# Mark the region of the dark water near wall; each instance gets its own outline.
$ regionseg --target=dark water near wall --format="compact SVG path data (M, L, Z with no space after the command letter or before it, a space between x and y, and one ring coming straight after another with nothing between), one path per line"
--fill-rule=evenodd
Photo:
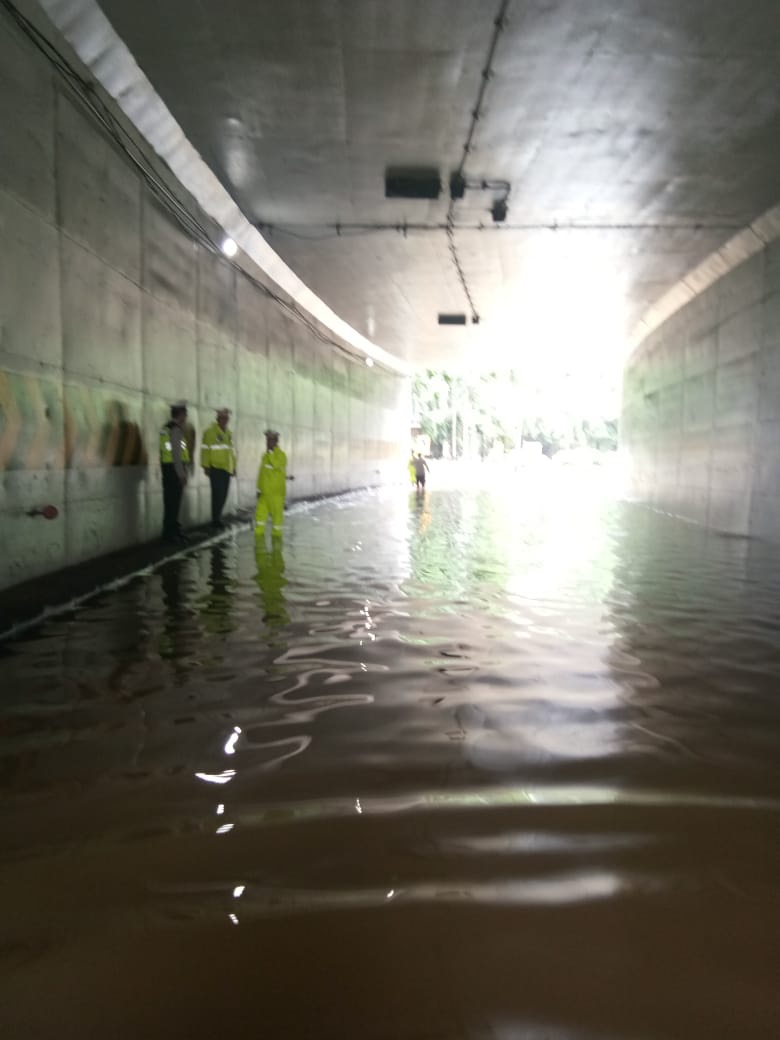
M283 550L256 550L250 533L198 550L1 649L0 1025L7 1037L267 1037L692 1038L780 1036L780 552L723 537L598 496L570 480L535 488L430 493L422 502L398 489L323 504L289 516Z

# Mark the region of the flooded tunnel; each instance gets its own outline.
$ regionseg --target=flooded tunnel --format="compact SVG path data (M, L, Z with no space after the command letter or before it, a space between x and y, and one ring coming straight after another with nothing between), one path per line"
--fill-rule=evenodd
M722 0L652 4L443 0L122 4L115 0L0 0L0 814L0 1027L8 1038L268 1037L573 1040L773 1038L780 1022L780 698L779 208L780 19L774 3L738 9ZM500 439L453 394L445 402L451 459L427 458L427 487L408 490L414 379L428 371L492 373L495 411L507 405L520 444L544 406L620 399L620 452L595 466L491 449ZM275 535L252 528L267 431L277 431L291 479ZM214 526L209 467L200 452L215 414L230 417L225 527ZM171 506L163 477L171 408L187 407L178 535L160 542Z
M288 1036L471 1036L486 1017L498 1036L771 1036L777 1009L777 763L780 578L773 552L621 503L565 476L510 494L495 488L366 491L290 512L284 541L259 540L246 528L229 532L3 645L2 761L3 1022L12 1036L63 1036L281 1035Z

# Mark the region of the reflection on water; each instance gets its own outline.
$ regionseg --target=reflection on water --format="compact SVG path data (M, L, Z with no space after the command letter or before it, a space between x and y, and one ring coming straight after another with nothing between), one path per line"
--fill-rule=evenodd
M610 500L572 483L409 494L401 488L324 503L289 514L284 544L256 542L251 533L201 548L4 648L0 714L3 853L0 1021L9 1036L494 1037L770 1037L778 1033L780 785L780 567L772 547L724 538Z
M284 593L286 582L284 575L284 558L281 538L272 539L270 550L266 545L265 540L255 536L255 558L257 570L256 578L263 606L262 620L269 624L288 624L289 616L285 608Z

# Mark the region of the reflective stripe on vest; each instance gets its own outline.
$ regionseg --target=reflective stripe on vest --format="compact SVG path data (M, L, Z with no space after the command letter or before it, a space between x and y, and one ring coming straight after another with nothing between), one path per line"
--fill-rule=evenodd
M165 426L160 431L160 459L161 463L173 463L173 458L171 436L171 428ZM181 445L181 462L186 465L190 460L189 449L181 429L179 428L179 434Z
M203 437L200 456L202 466L225 471L232 474L236 467L236 459L231 430L224 430L215 423L206 430Z

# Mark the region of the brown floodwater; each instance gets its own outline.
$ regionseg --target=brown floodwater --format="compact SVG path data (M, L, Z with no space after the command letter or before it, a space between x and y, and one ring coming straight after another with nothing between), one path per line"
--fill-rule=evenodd
M250 530L230 533L2 645L0 716L0 1030L8 1038L522 1038L554 1040L778 1037L780 1029L780 549L723 537L612 499L582 477L463 490L432 490L421 500L398 488L319 503L288 514L283 548L256 547Z

